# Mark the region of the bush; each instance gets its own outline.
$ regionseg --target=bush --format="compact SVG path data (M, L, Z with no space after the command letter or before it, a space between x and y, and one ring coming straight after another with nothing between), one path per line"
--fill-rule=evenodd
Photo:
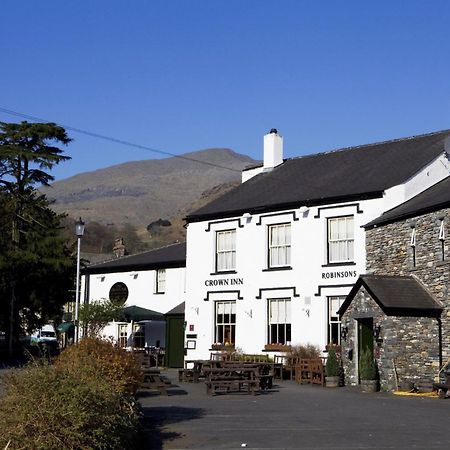
M131 397L122 395L111 389L109 380L105 378L91 366L79 366L77 372L65 370L63 366L35 365L16 371L6 379L6 394L0 406L0 420L2 431L0 438L0 448L17 449L44 449L49 450L58 449L115 449L132 448L138 428L138 417L137 408Z
M328 355L326 363L325 370L326 376L331 377L335 377L339 376L341 363L340 365L340 360L337 355L335 346L330 346L328 351Z
M365 348L361 353L359 361L359 370L360 378L364 380L375 380L377 375L376 365L374 360L373 355L369 348Z
M128 352L121 348L113 346L110 342L96 338L84 338L79 343L66 348L57 359L55 365L67 371L75 374L79 371L81 367L89 366L94 368L103 377L107 379L113 389L120 394L124 393L129 394L135 394L139 385L142 380L142 373L140 369L140 364L132 353Z
M301 345L291 346L291 349L285 354L289 357L295 357L305 359L316 359L320 357L321 351L319 347L311 344L306 344L305 346Z

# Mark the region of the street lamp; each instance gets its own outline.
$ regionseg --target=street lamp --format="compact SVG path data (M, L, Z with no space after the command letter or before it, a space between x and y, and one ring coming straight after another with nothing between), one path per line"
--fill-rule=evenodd
M80 218L75 224L75 233L77 237L77 262L76 285L75 308L75 343L77 343L79 339L79 314L80 292L80 259L81 239L84 234L85 227L85 223Z

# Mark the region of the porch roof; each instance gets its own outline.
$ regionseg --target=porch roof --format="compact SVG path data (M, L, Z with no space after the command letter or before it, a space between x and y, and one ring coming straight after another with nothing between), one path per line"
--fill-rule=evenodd
M348 295L338 312L341 317L344 314L353 300L360 288L364 287L369 294L386 315L417 316L439 316L443 309L440 305L422 284L415 278L411 276L369 275L361 275Z

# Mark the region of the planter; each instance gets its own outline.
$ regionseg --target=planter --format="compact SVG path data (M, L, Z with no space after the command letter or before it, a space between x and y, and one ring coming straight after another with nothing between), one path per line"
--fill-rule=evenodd
M265 350L270 351L275 351L288 352L291 350L291 346L290 345L280 344L266 344L264 348Z
M327 388L332 388L339 387L339 376L326 376L325 380L325 384Z
M230 352L234 352L236 346L232 345L216 344L212 344L211 349L214 350Z
M373 393L378 391L378 381L376 380L361 380L360 383L362 390L362 392L369 393Z

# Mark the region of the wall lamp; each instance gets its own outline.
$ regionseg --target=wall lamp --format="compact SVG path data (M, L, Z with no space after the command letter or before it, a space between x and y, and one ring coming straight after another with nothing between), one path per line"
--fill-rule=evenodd
M381 325L377 324L379 325L375 325L373 330L375 339L378 340L379 340L380 335L381 331Z
M345 327L341 327L341 340L346 341L347 341L348 334L348 330L349 331L347 326L343 326Z

